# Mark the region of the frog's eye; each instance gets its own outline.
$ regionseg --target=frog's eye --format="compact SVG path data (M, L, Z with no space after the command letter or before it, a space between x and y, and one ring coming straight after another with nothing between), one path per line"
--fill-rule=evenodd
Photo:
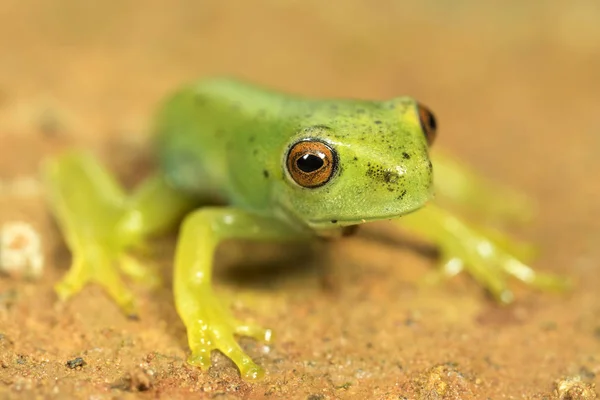
M420 123L426 138L428 144L432 145L434 141L436 136L437 124L435 117L431 111L426 107L421 104L418 104L418 110L420 121Z
M323 185L328 182L333 175L337 166L337 156L334 150L326 144L320 141L313 139L298 141L290 149L287 154L287 159L286 163L288 172L294 181L299 185L306 188L315 188Z

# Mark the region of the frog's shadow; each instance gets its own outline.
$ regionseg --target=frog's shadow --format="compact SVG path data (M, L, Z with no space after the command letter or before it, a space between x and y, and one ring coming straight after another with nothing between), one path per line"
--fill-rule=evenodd
M307 286L313 285L327 294L334 296L338 286L335 282L335 275L340 272L334 270L330 257L334 251L343 251L344 246L336 246L326 241L295 243L266 243L231 241L220 246L215 254L214 265L215 282L229 289L247 290L252 289L267 292L286 290L301 290ZM366 230L350 240L366 241L370 245L388 247L410 251L415 251L423 256L432 258L437 256L435 249L405 236L392 235L376 230ZM158 289L159 298L170 299L158 305L158 311L165 320L173 321L166 327L171 336L177 338L183 348L187 348L185 328L179 318L172 319L175 313L173 302L172 281L172 268L161 268L164 285ZM172 254L163 258L163 263L170 264L172 259L173 241L168 240L158 242L161 254ZM344 268L352 268L352 262Z
M242 288L249 288L267 290L274 290L288 281L308 278L312 276L321 276L327 273L329 266L326 249L313 243L291 243L279 244L247 242L237 242L226 245L215 254L215 263L217 267L214 272L216 280L228 285L238 286Z
M327 282L330 276L335 273L331 258L334 251L343 251L344 246L332 246L327 239L314 242L271 244L251 242L241 242L233 243L219 250L215 256L215 265L219 265L214 272L216 279L228 285L234 285L243 288L274 290L284 282L296 279L304 279L316 276L320 279L324 287L328 287ZM424 257L433 259L439 256L437 250L433 247L405 236L389 235L379 230L363 230L357 235L358 239L371 245L391 247L397 250L401 249L415 252Z

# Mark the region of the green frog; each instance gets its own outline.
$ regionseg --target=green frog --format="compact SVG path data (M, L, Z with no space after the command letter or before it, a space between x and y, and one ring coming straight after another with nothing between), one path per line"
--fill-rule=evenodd
M238 345L237 335L270 341L271 330L237 320L214 292L211 281L215 248L227 238L263 241L300 241L343 236L359 225L373 221L388 220L431 241L440 248L442 271L453 273L464 269L500 302L509 303L514 298L506 280L510 275L529 285L547 289L564 289L568 282L558 277L537 273L518 258L518 246L508 238L473 226L438 204L437 197L492 213L508 214L519 209L519 200L489 184L450 158L429 155L438 130L434 113L411 97L398 97L383 101L348 99L314 99L282 93L233 79L214 78L187 85L174 92L160 107L154 126L154 148L159 168L130 195L95 158L83 151L70 151L43 164L49 203L73 255L72 267L55 289L61 299L67 299L91 282L101 285L127 314L136 314L133 296L121 279L121 273L144 278L149 273L128 253L149 238L180 225L174 264L174 295L176 308L186 327L190 353L188 363L208 369L212 350L219 350L236 363L244 380L260 379L264 372Z

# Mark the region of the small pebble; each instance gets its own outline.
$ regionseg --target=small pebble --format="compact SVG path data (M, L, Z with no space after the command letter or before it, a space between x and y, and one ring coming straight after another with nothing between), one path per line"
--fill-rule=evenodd
M82 357L77 357L76 359L70 360L66 362L66 366L71 369L77 368L78 367L82 367L86 365L87 364Z
M44 259L41 247L41 241L39 233L29 224L21 221L5 223L0 229L0 272L12 275L23 275L29 278L38 279L42 274L44 263Z
M582 381L581 377L577 376L572 377L567 377L556 381L554 394L557 399L562 400L592 400L597 399L597 396L594 383L590 383Z

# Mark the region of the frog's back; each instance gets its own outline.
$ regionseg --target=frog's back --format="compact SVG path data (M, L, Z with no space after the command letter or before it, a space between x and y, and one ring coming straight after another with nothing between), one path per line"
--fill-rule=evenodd
M161 169L168 179L176 188L202 197L217 198L228 203L233 203L238 199L231 181L231 160L245 157L247 153L257 152L251 148L254 137L268 130L268 120L266 113L277 112L276 108L280 106L277 94L264 91L252 85L237 81L222 78L206 80L183 88L175 93L164 103L159 112L155 130L155 148ZM239 146L240 141L249 144L245 149ZM257 194L261 190L257 187Z

